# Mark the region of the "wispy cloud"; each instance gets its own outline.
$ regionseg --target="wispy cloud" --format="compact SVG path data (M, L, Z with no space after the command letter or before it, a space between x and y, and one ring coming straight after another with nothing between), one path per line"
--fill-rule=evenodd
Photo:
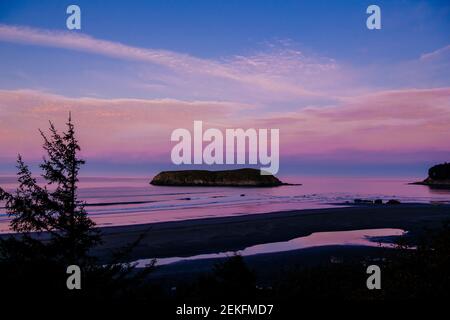
M338 74L336 62L330 59L314 59L305 57L300 51L292 50L275 50L269 53L258 54L246 57L242 56L236 56L220 60L212 60L199 58L188 55L166 50L136 47L117 42L104 40L78 33L31 28L22 26L0 25L0 40L4 41L66 49L79 51L116 58L136 61L163 66L177 72L183 73L189 76L196 75L219 78L266 90L298 96L318 96L322 95L319 90L308 89L308 84L315 83L321 79L335 80ZM316 78L316 82L310 81Z
M450 151L450 146L447 141L450 134L450 87L433 89L412 89L383 91L342 99L340 104L326 107L313 107L300 109L295 112L272 114L264 119L259 119L257 126L282 128L283 135L281 150L293 156L300 157L307 154L330 154L344 150L350 151L346 154L350 159L353 151L378 152L386 152L392 155L403 152Z
M0 39L4 41L29 44L59 48L69 49L104 55L111 57L149 62L162 65L173 68L181 68L189 70L194 70L197 65L201 64L205 66L209 65L207 61L194 58L189 56L162 50L147 49L129 46L121 43L98 39L84 34L61 31L54 31L18 26L0 25ZM204 70L204 72L216 72L220 74L220 70Z
M27 156L36 158L40 153L40 139L36 128L46 128L49 118L60 125L65 122L68 112L72 111L78 130L84 153L91 159L113 159L126 162L137 160L168 162L172 145L169 139L172 131L177 128L187 128L192 130L193 120L204 120L205 127L224 128L281 128L281 159L300 159L311 156L332 158L345 152L347 158L351 159L354 154L384 154L396 161L407 161L410 153L450 152L450 147L447 140L450 135L450 88L414 89L384 91L342 99L338 105L303 108L289 112L268 112L253 116L244 116L239 112L244 108L248 109L254 106L233 102L201 101L184 101L169 99L150 100L140 99L110 99L72 98L40 92L22 90L0 91L0 142L3 156L12 159L17 152L23 152ZM398 154L407 154L402 159ZM372 155L365 160L370 161Z
M141 62L138 73L132 68L133 77L114 70L90 70L87 78L94 79L87 87L99 91L102 84L115 89L128 85L132 81L143 90L158 92L158 96L178 97L170 99L92 98L80 97L76 98L31 90L0 90L0 133L1 157L13 158L18 151L36 158L40 153L40 139L36 132L36 128L45 128L49 119L63 124L70 109L78 126L84 153L90 158L104 158L131 161L135 159L167 161L171 146L169 139L172 130L180 127L191 128L193 120L203 120L207 126L219 128L281 128L281 158L296 159L310 155L331 157L344 153L349 158L354 154L390 154L393 159L399 154L439 151L450 152L447 140L450 135L450 91L447 73L448 68L449 46L425 54L411 62L394 67L374 65L374 73L359 69L358 72L329 58L306 55L289 43L281 43L262 51L213 59L205 59L171 51L131 46L117 42L99 39L83 34L4 25L0 25L0 41L20 43L79 51L120 59ZM134 96L118 91L115 97ZM371 78L380 81L381 85L370 85ZM284 108L272 101L286 103ZM84 77L76 83L82 87ZM95 92L91 96L106 96ZM398 90L386 90L393 87L402 88ZM392 85L396 76L399 82ZM439 79L435 84L429 79Z
M110 70L100 70L97 77L109 78L109 86L103 89L110 95L109 87L122 88L123 96L127 96L126 91L145 97L145 91L154 93L158 96L174 96L182 99L237 100L263 104L270 107L275 101L292 105L302 99L305 105L321 103L323 105L343 95L359 95L364 92L371 92L373 88L412 87L444 86L448 84L447 75L450 45L425 54L418 59L394 65L375 65L371 68L360 68L356 70L349 65L340 63L333 59L311 54L306 55L290 41L276 41L266 45L263 50L213 59L198 58L191 55L165 50L132 46L118 42L99 39L80 33L50 30L0 24L0 41L19 43L78 51L115 58L125 61L138 61L145 65L117 74ZM80 73L80 86L87 82L100 90L105 82L93 83L90 77L84 78ZM96 70L88 70L90 74Z
M141 157L148 160L160 157L162 153L170 152L170 135L173 130L180 127L191 127L194 120L204 120L215 126L223 126L225 122L237 118L239 110L253 108L241 103L214 101L184 101L172 99L115 99L71 98L48 93L26 90L0 90L0 144L2 148L2 157L14 158L17 152L23 152L31 157L37 157L40 153L40 138L37 131L38 127L44 129L49 125L47 121L51 120L61 125L66 121L68 113L72 112L86 154L92 157L131 159L135 157Z
M450 55L450 45L448 45L444 47L431 52L425 53L420 56L420 60L425 61L433 60L434 59L439 58L446 55Z

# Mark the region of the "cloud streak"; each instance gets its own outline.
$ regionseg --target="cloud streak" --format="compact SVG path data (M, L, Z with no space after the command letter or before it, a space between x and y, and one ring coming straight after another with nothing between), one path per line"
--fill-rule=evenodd
M84 96L76 98L33 90L0 90L0 144L2 148L1 158L13 159L18 151L35 159L40 156L40 139L36 128L47 128L47 120L52 120L59 126L65 122L68 112L72 111L83 147L83 153L90 159L111 159L124 162L149 161L169 162L170 134L176 128L191 128L194 120L202 120L206 127L225 128L279 128L281 133L281 157L295 162L305 157L350 159L354 156L369 162L375 154L397 161L407 161L412 154L450 153L450 147L447 141L450 134L450 90L446 76L435 84L428 79L438 79L448 68L449 46L424 54L412 62L387 70L388 65L373 73L361 71L354 73L352 69L328 58L308 56L288 45L276 46L267 51L213 60L199 58L170 51L130 46L77 33L56 31L0 24L0 41L27 44L78 51L129 61L143 62L136 68L132 67L130 77L116 70L90 70L86 78L77 78L76 86L84 87L84 80L92 81L85 86L99 96L102 86L108 87L118 97L135 96L122 89L131 82L158 96L170 96L178 99L89 98ZM391 78L400 77L396 90L380 89L393 86L384 82L388 73ZM383 84L379 86L370 86L370 79L379 79Z
M448 55L446 56L450 55L450 45L448 45L444 47L428 53L425 53L420 56L420 60L423 61L427 61L442 57L443 56Z
M336 69L335 61L329 60L322 62L308 60L299 51L278 52L274 55L258 55L246 58L241 56L234 57L225 61L218 61L198 58L188 55L165 50L135 47L116 42L99 39L83 34L61 31L53 31L20 26L13 26L0 24L0 40L15 43L28 44L73 50L106 56L121 59L138 61L163 66L177 72L194 75L200 75L220 78L267 90L299 96L320 96L320 92L306 89L300 81L292 81L291 74L300 73L309 76L326 73Z
M342 99L339 105L303 108L288 112L267 112L255 117L243 116L239 111L255 107L234 102L200 101L183 101L171 99L110 99L72 98L35 91L17 90L0 90L0 141L3 156L12 159L18 151L36 159L40 154L40 139L36 128L47 128L47 120L54 120L59 126L66 121L67 113L71 110L77 126L84 154L91 159L114 159L120 162L147 161L169 162L172 145L169 139L172 131L177 128L187 128L192 131L193 120L203 120L206 127L223 128L280 128L281 144L281 159L300 160L305 157L327 158L341 158L344 153L349 161L353 156L366 154L366 161L370 161L374 154L384 154L384 160L407 161L409 153L429 155L434 152L450 152L450 146L447 141L450 134L450 88L412 89L379 92Z
M282 128L283 141L281 149L284 153L298 158L308 154L316 154L329 155L337 152L348 151L347 156L351 159L352 151L377 152L390 153L394 158L397 153L410 152L450 151L450 146L447 141L450 134L450 87L433 89L410 89L390 91L384 91L342 99L340 104L336 106L303 108L295 112L274 114L258 121L258 126L275 127Z
M150 160L170 151L170 132L176 128L183 127L191 127L194 120L203 119L213 125L220 126L224 124L219 119L233 119L239 110L253 107L240 103L213 101L184 101L172 99L113 99L71 98L42 92L26 90L0 90L0 143L3 157L12 158L19 152L23 153L35 158L39 156L41 143L37 128L46 129L49 119L61 126L66 120L70 110L78 127L80 139L83 145L83 150L89 157L132 159L136 157Z

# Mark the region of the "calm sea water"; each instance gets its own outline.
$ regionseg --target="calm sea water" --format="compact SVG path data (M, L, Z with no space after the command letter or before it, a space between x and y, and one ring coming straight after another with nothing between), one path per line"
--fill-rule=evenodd
M450 190L434 190L425 186L413 185L408 185L408 182L417 181L417 178L349 178L327 177L284 177L284 181L292 183L302 183L302 186L284 186L273 188L180 187L160 187L149 185L149 178L83 178L80 182L79 197L87 203L86 209L94 221L101 226L138 224L143 223L250 214L257 214L275 211L332 207L339 203L347 201L352 201L356 198L371 199L381 198L385 200L394 198L404 202L417 202L426 203L432 201L445 201L450 202ZM9 221L4 208L4 204L0 202L0 232L7 232ZM0 186L7 189L12 190L16 184L16 177L0 177Z
M156 263L159 266L188 261L195 260L213 259L230 257L236 254L243 256L251 256L255 255L290 251L308 248L337 245L342 246L363 246L393 248L396 246L392 241L392 237L396 237L404 235L406 231L399 229L367 229L365 230L339 231L331 232L324 232L312 233L311 235L292 239L288 241L258 244L246 248L235 252L231 251L205 254L185 257L179 257L157 258ZM150 258L148 259L142 259L135 261L137 267L146 267L154 260Z

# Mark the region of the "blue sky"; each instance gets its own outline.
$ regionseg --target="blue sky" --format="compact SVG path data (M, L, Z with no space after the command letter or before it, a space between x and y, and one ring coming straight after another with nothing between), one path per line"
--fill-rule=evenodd
M39 1L5 0L0 3L0 20L6 24L14 24L51 29L65 29L65 9L69 4L76 3L82 8L83 26L82 31L95 37L123 42L136 46L164 48L207 58L213 58L244 52L259 44L276 39L289 39L319 54L353 62L370 63L375 59L385 61L395 61L399 59L412 58L424 52L432 51L447 44L450 26L448 1L363 1L359 0L337 1L260 1L256 0L242 1L166 1L55 1L49 0ZM365 9L374 2L382 8L383 29L379 32L368 32L365 28Z
M407 78L391 80L388 74L390 68L446 46L449 42L450 18L448 1L376 1L382 10L382 30L371 32L365 28L366 9L373 1L251 1L76 1L82 10L82 33L101 39L114 41L137 47L163 49L207 59L224 59L236 55L247 55L263 50L272 45L286 42L308 55L336 59L342 65L369 69L373 72L363 80L372 86L386 86L386 80L390 87L420 86L420 83L408 83ZM16 88L23 86L23 79L16 75L26 69L23 73L31 73L35 80L27 83L30 87L49 87L53 91L69 95L89 95L88 90L72 85L68 78L73 78L73 74L95 69L108 70L116 68L118 73L122 71L117 60L92 55L88 60L79 52L62 52L51 48L33 47L33 55L17 44L0 43L1 66L4 72L11 72L0 83L3 87ZM9 1L0 1L0 23L54 30L65 30L66 8L72 1ZM444 85L447 79L444 74L432 75L436 85ZM97 94L108 96L118 93L116 89L104 92L98 87ZM380 75L373 71L379 68L386 75L380 80ZM129 95L146 97L141 92L131 91ZM44 63L49 60L53 63L51 69ZM128 95L125 90L121 95Z
M0 169L9 165L17 152L30 150L30 159L38 159L38 151L32 147L38 140L25 138L33 132L29 127L43 127L49 118L60 121L69 107L79 115L79 126L85 133L87 153L100 168L113 157L120 159L109 168L159 166L167 162L167 133L181 125L173 108L189 113L185 118L205 117L205 121L220 127L237 126L274 125L284 130L285 151L283 156L287 171L296 171L296 163L315 172L358 172L367 168L379 173L398 170L415 175L430 164L450 158L450 149L441 143L442 136L448 134L441 122L447 118L450 63L450 5L448 1L263 1L259 0L237 1L41 1L1 0L0 5L0 113L5 137L19 131L22 140L0 139L4 152L0 157ZM113 127L117 132L115 140L91 139L93 111L97 116L106 114L104 131ZM82 31L67 31L65 10L69 4L79 4L82 15ZM371 31L366 28L366 7L371 4L380 5L382 15L382 29ZM150 153L138 147L136 140L143 140L142 147L146 149L150 140L158 151ZM390 131L400 133L391 141L385 140ZM435 112L444 112L440 118L430 117ZM336 166L328 168L324 163L336 161ZM24 128L10 125L20 120ZM141 116L123 114L129 110ZM159 124L150 122L159 115ZM130 119L129 123L116 124L124 119ZM296 144L299 136L305 139Z

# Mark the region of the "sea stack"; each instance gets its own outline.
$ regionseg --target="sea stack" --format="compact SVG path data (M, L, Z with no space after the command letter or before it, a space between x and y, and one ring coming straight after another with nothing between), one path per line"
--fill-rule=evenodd
M444 164L439 164L432 167L428 170L428 177L424 180L420 182L416 182L413 184L427 185L433 187L435 187L450 188L450 163L442 163Z
M284 184L279 179L272 175L261 175L260 170L256 169L247 168L243 169L218 171L198 170L165 171L161 172L154 177L150 183L153 185L162 186L219 186L242 187L272 187L279 186Z

